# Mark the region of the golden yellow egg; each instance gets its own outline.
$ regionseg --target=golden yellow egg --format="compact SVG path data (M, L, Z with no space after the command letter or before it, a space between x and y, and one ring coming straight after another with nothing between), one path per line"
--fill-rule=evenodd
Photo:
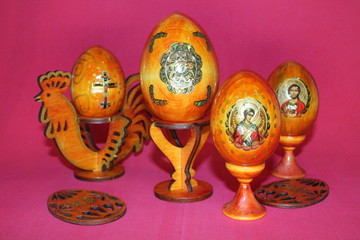
M143 52L140 71L142 92L149 107L152 113L161 119L176 122L183 121L187 122L199 119L204 115L211 105L214 95L217 91L218 79L218 69L217 62L214 50L207 36L198 24L181 14L175 13L162 20L154 29L149 38Z
M315 82L311 75L303 66L298 63L293 61L289 61L282 64L274 70L269 79L269 83L277 95L278 100L280 105L282 122L282 136L298 136L303 135L308 128L312 125L316 118L318 110L318 94Z
M246 166L262 164L266 159L272 155L278 144L280 136L281 121L279 106L275 95L269 84L258 75L250 71L241 71L228 79L220 88L215 98L211 111L211 130L215 146L228 163L232 163L236 165L242 165Z
M120 64L114 55L106 49L98 46L95 46L85 51L78 59L75 64L73 69L71 89L71 94L75 108L81 116L96 118L108 117L117 113L120 109L123 103L125 94L125 83L124 74Z

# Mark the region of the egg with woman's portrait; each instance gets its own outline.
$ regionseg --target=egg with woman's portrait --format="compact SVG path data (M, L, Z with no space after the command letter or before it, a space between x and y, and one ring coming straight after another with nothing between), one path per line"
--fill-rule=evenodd
M204 115L211 105L215 94L217 90L218 78L218 67L214 49L205 33L198 24L189 18L179 13L174 13L163 20L157 25L150 35L142 55L140 72L142 92L151 112L160 119L175 122L188 122L200 119Z
M279 142L281 122L280 121L280 112L276 96L268 83L255 73L250 71L241 71L228 79L220 88L215 98L211 113L211 129L214 142L221 155L230 163L242 165L257 165L261 164L272 154Z

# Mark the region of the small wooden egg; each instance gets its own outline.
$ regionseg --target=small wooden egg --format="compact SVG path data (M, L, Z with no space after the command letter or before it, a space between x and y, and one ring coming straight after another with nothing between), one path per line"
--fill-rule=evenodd
M318 94L316 85L311 75L303 66L298 63L293 61L289 61L284 63L275 69L269 78L269 82L276 94L280 105L282 122L282 136L299 136L304 135L306 130L312 125L316 118L318 110Z
M272 155L278 144L280 136L280 130L281 124L280 119L280 112L276 96L270 86L258 75L250 71L241 71L228 79L220 88L215 98L211 111L211 129L214 142L216 147L227 163L244 166L259 165L264 163L266 159Z
M214 49L204 31L193 21L183 15L178 13L174 13L163 20L155 27L148 40L142 55L140 74L141 78L141 86L144 97L152 113L161 119L174 122L190 122L201 118L211 105L214 96L217 90L218 80L218 67Z
M125 94L125 80L123 71L120 64L114 55L106 49L99 46L95 46L85 51L78 59L75 64L73 69L71 89L71 94L75 108L80 115L86 117L97 118L108 117L117 113L120 109L123 103Z

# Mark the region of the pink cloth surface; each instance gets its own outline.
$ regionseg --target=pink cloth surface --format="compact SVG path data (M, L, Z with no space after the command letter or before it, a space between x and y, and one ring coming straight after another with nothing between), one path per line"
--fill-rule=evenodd
M1 116L0 132L1 136L0 199L1 206L0 239L194 239L360 239L359 186L360 182L359 139L359 100L358 93L360 70L360 2L355 0L343 1L308 0L290 1L273 0L243 1L216 0L198 1L189 0L177 1L117 1L113 0L99 1L41 1L4 0L0 5L1 47L0 68ZM297 209L282 209L267 207L267 215L259 220L247 222L232 220L221 213L222 206L234 197L238 182L226 170L222 159L209 138L195 162L196 178L211 183L214 189L213 197L200 202L184 204L171 203L159 200L154 196L153 188L157 183L170 179L169 175L172 170L169 162L151 141L147 142L140 154L131 154L123 163L127 173L117 180L97 183L81 181L74 178L72 168L61 155L52 140L46 139L43 134L44 126L36 119L41 105L32 99L40 90L37 84L37 76L53 70L71 71L78 56L90 46L100 45L110 50L119 60L127 76L139 72L140 58L146 41L153 27L163 18L175 11L188 15L200 24L212 42L218 57L221 83L240 69L251 69L266 79L279 64L289 60L298 61L310 71L317 84L320 100L319 115L313 127L308 131L305 143L295 151L298 162L307 172L307 177L322 179L330 185L330 194L326 200L310 207ZM125 200L128 208L126 215L118 221L98 226L80 226L67 223L55 218L48 212L46 203L49 195L56 191L75 188L91 189L106 192ZM268 174L281 158L280 148L267 163L266 170L251 183L253 189L277 179Z

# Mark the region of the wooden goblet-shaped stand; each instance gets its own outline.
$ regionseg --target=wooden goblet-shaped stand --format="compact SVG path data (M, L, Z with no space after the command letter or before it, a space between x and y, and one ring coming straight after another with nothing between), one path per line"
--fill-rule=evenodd
M214 50L207 36L198 24L182 14L174 13L164 19L155 27L148 40L143 52L140 71L141 81L141 88L151 113L159 119L154 119L151 127L150 134L155 143L168 158L174 167L175 171L172 175L173 180L158 184L155 188L155 195L163 200L181 202L189 202L201 200L211 196L212 188L209 184L193 179L194 172L192 166L196 156L202 147L209 133L209 121L203 119L212 102L217 90L218 78L218 67ZM183 146L176 137L176 130L190 130L190 137L187 144ZM173 133L169 141L163 134L161 129Z
M294 156L294 149L304 141L306 130L312 125L316 118L318 110L318 95L316 85L311 75L304 67L297 63L290 61L279 66L271 75L269 79L270 84L276 93L280 104L282 124L280 143L283 146L285 153L282 160L278 166L272 171L272 175L280 178L291 179L296 179L304 177L306 174L304 170L298 166Z
M221 87L215 98L211 113L211 130L215 146L226 161L226 167L232 175L238 179L240 186L233 200L226 204L223 208L223 213L228 217L239 220L254 220L263 217L266 213L265 208L256 200L250 187L250 183L264 168L266 159L272 155L278 144L280 135L280 112L276 97L269 85L261 77L254 73L249 71L241 71L228 79Z
M166 201L177 202L191 202L203 200L211 196L212 194L212 186L205 182L197 180L193 178L195 172L192 167L197 155L202 148L209 134L209 120L200 120L190 123L175 123L159 120L154 120L150 128L150 133L154 142L169 160L174 167L174 171L171 176L174 180L165 181L158 184L154 187L155 194L158 198ZM176 132L178 130L190 130L190 136L187 143L184 146L180 141ZM171 133L169 141L163 133L162 129Z

